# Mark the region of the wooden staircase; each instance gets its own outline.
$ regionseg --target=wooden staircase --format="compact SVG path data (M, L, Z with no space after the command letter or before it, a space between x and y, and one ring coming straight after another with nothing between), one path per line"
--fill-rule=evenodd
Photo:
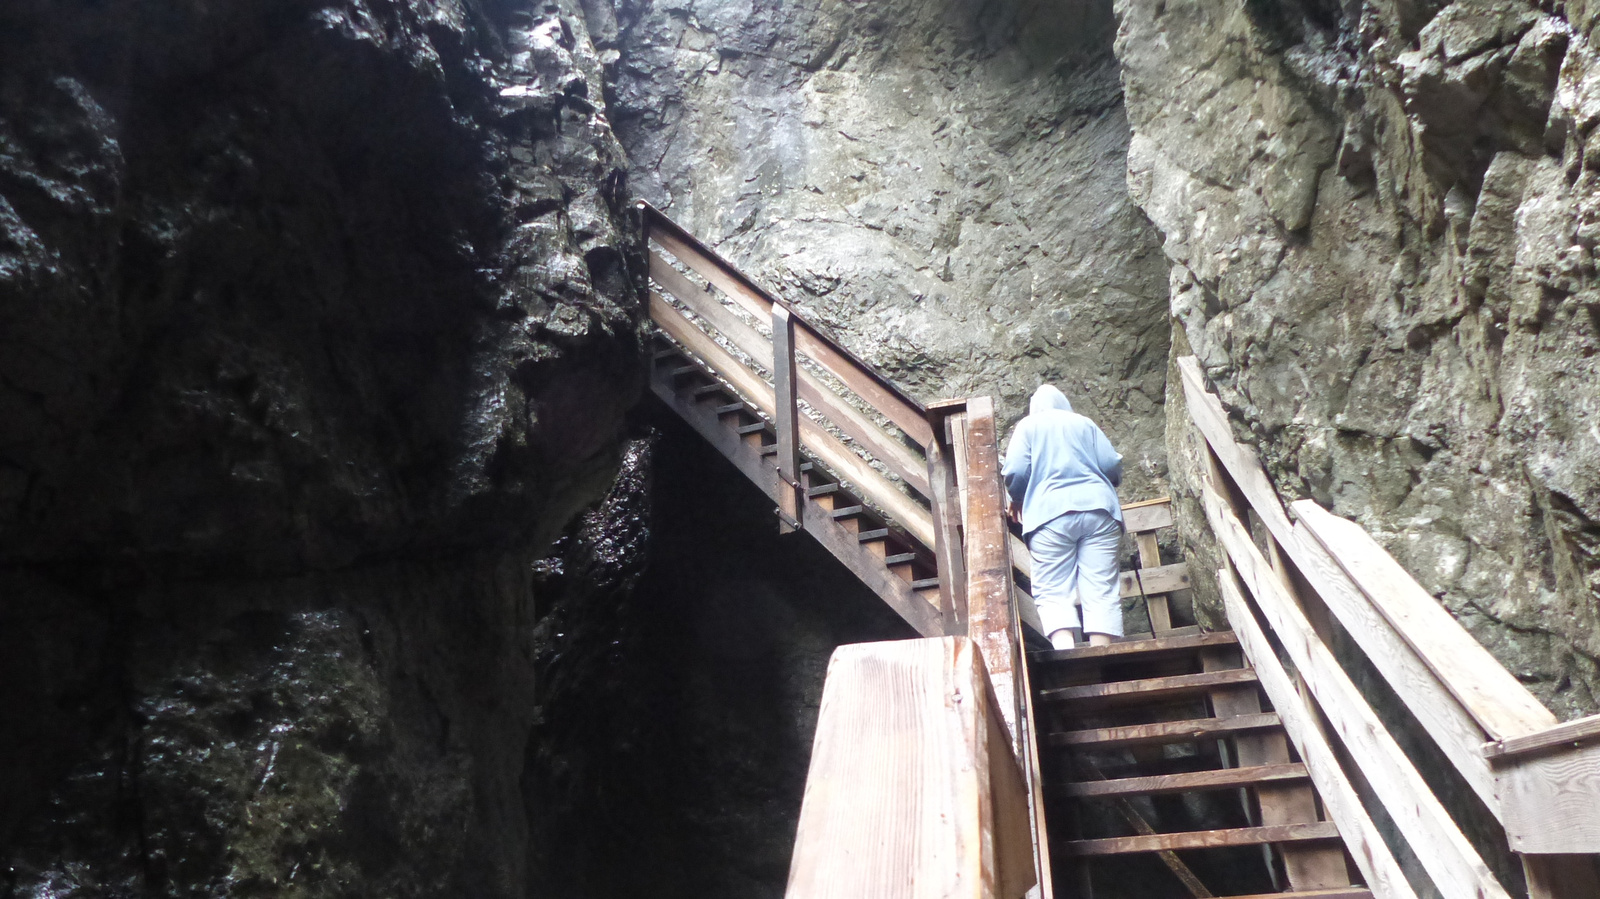
M1322 819L1306 767L1292 754L1278 715L1264 709L1254 670L1245 664L1232 633L1173 632L1165 636L1144 636L1105 646L1039 653L1032 658L1038 713L1044 723L1041 750L1057 877L1076 886L1075 895L1088 899L1107 886L1137 878L1142 897L1191 897L1257 895L1276 888L1274 895L1371 898L1365 887L1353 886L1337 826Z
M1344 672L1329 645L1356 645L1449 761L1452 775L1498 820L1521 861L1531 899L1598 899L1600 876L1600 716L1560 724L1361 529L1304 500L1293 504L1295 523L1252 452L1234 442L1227 414L1192 357L1179 360L1186 403L1208 469L1197 500L1223 558L1216 577L1232 632L1208 633L1175 624L1168 596L1191 586L1186 562L1163 563L1157 532L1175 520L1166 499L1123 508L1139 561L1123 575L1122 596L1141 600L1151 631L1102 647L1023 654L1031 563L1025 545L1005 530L996 420L988 397L920 404L654 209L638 204L649 251L650 315L658 331L649 374L652 392L772 499L780 531L809 533L927 640L855 646L830 668L790 879L789 897L1092 897L1110 892L1147 897L1419 899L1412 880L1430 881L1446 899L1513 899ZM1394 826L1384 833L1373 822L1378 804Z

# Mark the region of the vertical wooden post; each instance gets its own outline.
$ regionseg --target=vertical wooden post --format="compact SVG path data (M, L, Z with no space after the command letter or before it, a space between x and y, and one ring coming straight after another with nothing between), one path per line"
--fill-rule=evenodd
M1014 627L1015 611L1012 592L1012 570L1005 520L1004 489L1001 480L997 430L991 398L976 397L968 399L966 421L967 507L965 536L968 616L968 632L984 656L1008 729L1021 757L1016 670L1019 659Z
M959 487L948 425L950 415L965 408L965 400L950 400L930 405L927 416L934 439L925 447L935 541L934 549L940 582L940 605L946 633L950 635L966 635L968 615Z
M779 304L773 304L771 317L774 355L773 373L775 389L775 429L777 433L777 464L780 481L778 514L780 534L801 530L804 505L803 486L800 479L800 469L797 394L797 376L795 346L795 325L788 309Z

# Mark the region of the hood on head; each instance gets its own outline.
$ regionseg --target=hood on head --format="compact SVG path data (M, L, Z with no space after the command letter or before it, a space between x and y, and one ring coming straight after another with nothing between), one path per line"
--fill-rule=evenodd
M1031 399L1029 410L1030 414L1036 414L1051 409L1057 409L1069 412L1073 411L1070 403L1063 393L1052 385L1047 384L1039 387Z

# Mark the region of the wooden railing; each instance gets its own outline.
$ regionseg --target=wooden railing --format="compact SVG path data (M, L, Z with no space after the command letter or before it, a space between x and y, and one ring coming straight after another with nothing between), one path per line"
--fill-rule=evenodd
M922 405L788 306L772 296L660 212L642 201L637 205L642 221L649 248L649 276L662 289L650 291L650 316L663 333L697 357L773 424L778 440L775 464L781 482L779 512L784 528L823 534L824 523L809 521L801 471L802 453L829 469L933 554L939 579L938 609L897 608L925 637L963 636L977 646L1009 747L1003 763L1016 766L1027 800L1033 896L1051 897L1032 708L1021 652L1021 625L1013 591L1014 564L1004 521L1004 494L993 404L987 396ZM994 883L1013 884L1021 881L1010 874ZM689 273L704 280L709 288L693 282Z
M1504 829L1507 846L1481 849L1518 852L1532 899L1593 899L1600 896L1593 855L1600 852L1600 716L1561 724L1361 528L1305 500L1289 504L1292 520L1255 455L1234 440L1226 411L1208 388L1196 358L1178 360L1189 414L1202 437L1208 463L1200 497L1206 519L1226 558L1218 580L1230 622L1375 896L1410 899L1418 894L1362 799L1361 788L1378 803L1422 870L1409 872L1447 897L1507 897L1511 895L1409 758L1335 655L1334 647L1352 643L1389 686L1469 789Z

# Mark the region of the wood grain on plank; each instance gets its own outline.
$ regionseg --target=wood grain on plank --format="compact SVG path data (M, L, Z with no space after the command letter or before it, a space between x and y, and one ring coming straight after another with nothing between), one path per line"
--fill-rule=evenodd
M1103 704L1152 701L1169 698L1178 695L1194 695L1204 693L1216 687L1255 683L1255 673L1249 669L1233 669L1221 671L1047 689L1040 691L1040 700L1047 702L1070 702L1088 704Z
M1128 656L1154 659L1193 653L1207 647L1236 645L1237 641L1230 631L1150 638L1144 637L1116 642L1103 646L1081 645L1070 649L1042 651L1032 655L1037 661L1051 664L1095 661Z
M1201 495L1212 531L1231 557L1238 572L1255 597L1259 608L1335 731L1431 877L1447 895L1505 899L1510 898L1436 797L1286 591L1282 581L1219 495L1207 485Z
M945 638L840 646L829 663L790 870L787 899L855 899L866 895L888 899L1017 899L1034 883L1026 805L1020 802L1020 775L997 721L979 654L969 639Z
M1511 757L1496 765L1495 773L1507 837L1512 849L1520 853L1563 854L1600 853L1600 744L1590 744L1568 751L1550 751Z
M1594 742L1600 742L1600 714L1564 722L1536 732L1487 744L1483 748L1483 754L1492 760L1561 747L1573 747Z
M1008 549L996 424L991 398L974 396L967 401L963 437L966 491L965 562L967 579L968 635L978 644L996 692L1001 697L1001 708L1016 751L1022 751L1020 718L1024 706L1017 692L1016 667L1020 659L1012 576L1012 566Z

